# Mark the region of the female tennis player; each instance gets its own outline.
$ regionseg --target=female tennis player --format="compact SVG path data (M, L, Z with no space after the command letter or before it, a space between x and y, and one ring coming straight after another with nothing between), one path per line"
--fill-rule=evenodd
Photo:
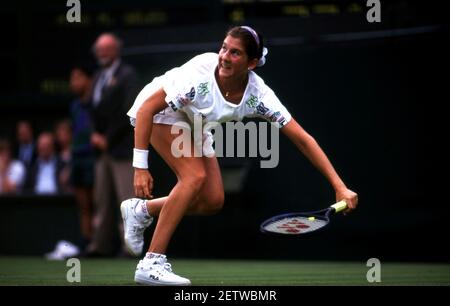
M170 240L179 222L185 214L206 215L216 213L222 208L224 201L224 193L219 166L212 147L212 134L208 131L203 132L200 142L193 137L194 132L189 129L193 124L196 117L200 116L203 123L241 120L245 117L261 117L278 125L282 131L327 179L336 192L336 200L346 200L349 211L357 206L357 194L347 188L318 144L292 117L273 92L253 70L257 67L264 65L267 52L260 34L248 26L239 26L228 31L218 54L214 53L205 53L195 57L180 67L175 68L156 78L140 92L128 114L135 129L135 143L133 165L135 169L134 184L136 198L124 201L121 205L126 245L131 253L138 256L142 253L144 229L152 223L154 217L159 216L148 251L137 267L135 274L135 282L150 285L189 285L190 281L173 273L165 254ZM177 176L178 181L167 197L152 199L153 179L147 165L149 142L167 163ZM173 152L173 141L188 130L195 145L186 154L178 155ZM175 125L177 133L171 130Z

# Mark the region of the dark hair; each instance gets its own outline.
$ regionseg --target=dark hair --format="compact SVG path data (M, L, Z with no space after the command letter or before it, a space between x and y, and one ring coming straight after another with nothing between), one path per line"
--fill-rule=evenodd
M79 70L89 77L91 77L94 75L95 69L95 65L93 61L89 59L81 59L76 61L74 61L76 62L72 65L71 70Z
M250 60L255 58L259 60L262 56L264 44L263 43L263 39L262 35L255 30L254 31L257 36L259 43L257 42L256 38L252 32L248 29L241 26L237 26L230 29L226 34L226 36L230 36L235 38L239 38L243 42L244 48Z
M6 139L4 139L0 138L0 152L6 152L4 151L11 153L11 149L10 142Z

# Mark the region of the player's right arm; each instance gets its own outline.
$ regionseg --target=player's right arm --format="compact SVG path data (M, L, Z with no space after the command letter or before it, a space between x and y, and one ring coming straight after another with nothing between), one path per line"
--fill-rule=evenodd
M292 118L281 130L297 147L310 161L328 180L335 190L336 196L336 201L346 200L347 205L347 211L355 209L358 202L358 195L347 187L339 176L328 158L315 139L308 133Z
M161 88L152 95L142 104L137 113L136 117L135 132L135 149L147 151L152 131L153 123L153 116L163 110L168 106L165 100L166 94L162 88ZM148 169L135 167L134 182L135 196L145 198L152 198L153 179Z

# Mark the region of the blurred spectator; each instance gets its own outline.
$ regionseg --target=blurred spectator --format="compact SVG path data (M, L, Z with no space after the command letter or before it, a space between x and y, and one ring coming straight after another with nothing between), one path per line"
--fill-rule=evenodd
M97 154L95 169L94 198L96 224L92 241L89 250L91 255L108 255L114 252L113 238L114 230L118 225L123 249L123 224L118 219L119 206L122 201L134 195L133 182L132 154L134 145L133 130L126 114L132 105L139 89L136 74L133 68L121 61L120 54L122 43L113 33L103 33L97 39L94 46L95 55L100 68L94 79L92 99L93 105L93 116L95 132L91 135L91 143L96 148Z
M36 153L34 140L33 136L33 130L32 126L30 122L25 120L22 120L17 123L16 128L17 146L15 154L16 158L21 161L26 168L28 170L34 162L36 158Z
M72 129L70 120L65 119L60 121L56 124L55 131L55 136L58 158L63 162L64 166L60 173L59 178L60 183L63 192L70 192L70 170L72 155L71 151L72 137Z
M10 143L6 140L0 139L0 193L16 193L20 191L23 184L25 180L25 168L21 161L16 160L12 160Z
M48 132L44 132L39 135L37 143L37 157L35 163L31 166L26 185L28 189L38 194L54 194L60 192L62 189L60 179L59 181L60 174L64 166L63 162L58 157L55 153L54 142L54 137L52 133Z
M94 176L95 154L94 149L90 142L90 138L93 130L93 125L91 115L91 103L90 99L92 84L92 78L93 71L89 65L84 63L75 65L70 74L70 89L76 98L72 101L71 108L72 132L73 133L72 152L71 177L70 181L78 204L80 209L80 224L82 236L84 240L81 244L82 251L85 251L85 249L92 239L93 211L93 192Z
M69 164L71 160L71 155L72 133L72 129L70 120L66 119L60 121L56 124L55 131L56 144L58 149L60 159L66 163Z

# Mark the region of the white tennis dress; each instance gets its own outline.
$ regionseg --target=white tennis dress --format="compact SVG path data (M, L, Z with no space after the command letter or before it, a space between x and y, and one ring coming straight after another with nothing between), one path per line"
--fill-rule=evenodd
M216 122L220 123L233 120L240 121L245 117L261 117L270 122L278 123L281 128L291 120L291 115L282 104L274 93L255 72L249 70L249 80L240 104L236 104L226 101L219 88L215 78L215 72L218 62L218 53L204 53L193 58L180 67L169 70L164 75L154 78L151 83L145 86L138 95L133 105L127 114L130 118L131 124L135 126L136 115L141 105L153 94L161 88L165 90L168 107L154 116L153 123L173 125L179 124L183 126L187 124L192 125L196 116L202 118L202 124ZM203 144L203 151L206 156L213 152L211 132L206 132L202 140L209 145Z

